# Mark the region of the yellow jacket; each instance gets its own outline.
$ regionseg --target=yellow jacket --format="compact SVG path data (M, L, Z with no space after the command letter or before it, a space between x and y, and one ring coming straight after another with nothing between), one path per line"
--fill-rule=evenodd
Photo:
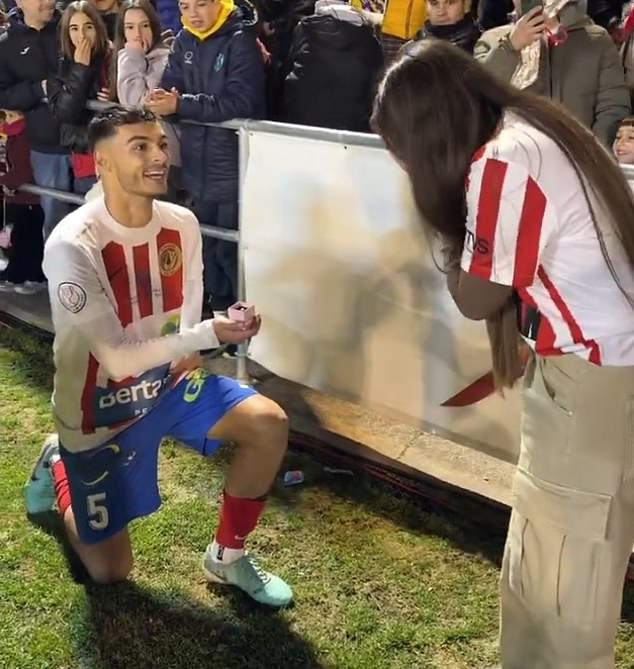
M426 0L386 0L382 29L383 34L407 40L412 39L422 26L426 19Z

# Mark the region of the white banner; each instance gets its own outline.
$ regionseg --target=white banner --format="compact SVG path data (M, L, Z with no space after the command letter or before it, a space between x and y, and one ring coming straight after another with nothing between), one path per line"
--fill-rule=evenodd
M516 458L519 441L519 392L509 393L505 399L493 394L462 408L441 405L466 389L466 394L488 394L474 382L490 371L490 357L484 325L468 321L459 314L445 288L444 277L434 265L414 209L406 177L383 149L340 145L332 142L250 131L248 166L244 181L242 237L245 253L246 294L262 313L265 326L250 348L253 358L277 375L363 404L428 429L434 428L458 441L511 461Z

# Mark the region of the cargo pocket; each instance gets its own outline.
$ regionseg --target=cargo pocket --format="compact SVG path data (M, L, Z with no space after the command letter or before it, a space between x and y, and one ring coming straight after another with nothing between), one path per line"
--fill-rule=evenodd
M589 630L600 623L609 607L609 560L604 559L610 546L606 541L612 496L583 491L544 481L519 468L513 486L513 512L507 546L508 586L515 595L520 598L533 616L542 617L545 625L550 620L555 620L566 629Z

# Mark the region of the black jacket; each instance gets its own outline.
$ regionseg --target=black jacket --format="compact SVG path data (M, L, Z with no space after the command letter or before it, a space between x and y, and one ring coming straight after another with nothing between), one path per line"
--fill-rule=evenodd
M76 153L87 153L89 149L87 134L87 127L93 113L86 109L87 101L96 98L100 85L100 76L104 69L104 59L100 58L86 66L65 59L61 61L58 75L48 80L48 91L49 107L55 119L61 124L60 141L62 146Z
M481 34L480 30L470 15L468 15L456 24L443 26L434 26L427 20L422 29L416 36L417 40L433 38L449 41L453 44L472 54L475 45Z
M27 124L27 135L34 150L52 153L65 153L60 144L60 126L53 117L46 102L41 82L57 73L59 58L59 47L57 29L60 16L56 14L51 22L39 31L24 25L22 12L14 9L10 14L10 28L0 36L0 108L22 111L25 115Z
M381 47L373 27L367 24L361 26L326 15L315 15L304 19L296 27L289 56L289 73L286 78L284 90L284 119L292 123L352 131L368 132L372 102L380 70L383 64L383 56Z

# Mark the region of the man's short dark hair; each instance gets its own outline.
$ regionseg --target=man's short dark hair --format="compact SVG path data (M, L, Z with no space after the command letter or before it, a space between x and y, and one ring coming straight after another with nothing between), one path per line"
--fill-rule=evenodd
M88 138L90 150L94 151L96 144L102 140L107 139L115 135L118 128L123 126L135 124L156 122L158 120L155 114L149 111L142 109L125 109L118 107L113 107L106 110L96 113L88 125Z

